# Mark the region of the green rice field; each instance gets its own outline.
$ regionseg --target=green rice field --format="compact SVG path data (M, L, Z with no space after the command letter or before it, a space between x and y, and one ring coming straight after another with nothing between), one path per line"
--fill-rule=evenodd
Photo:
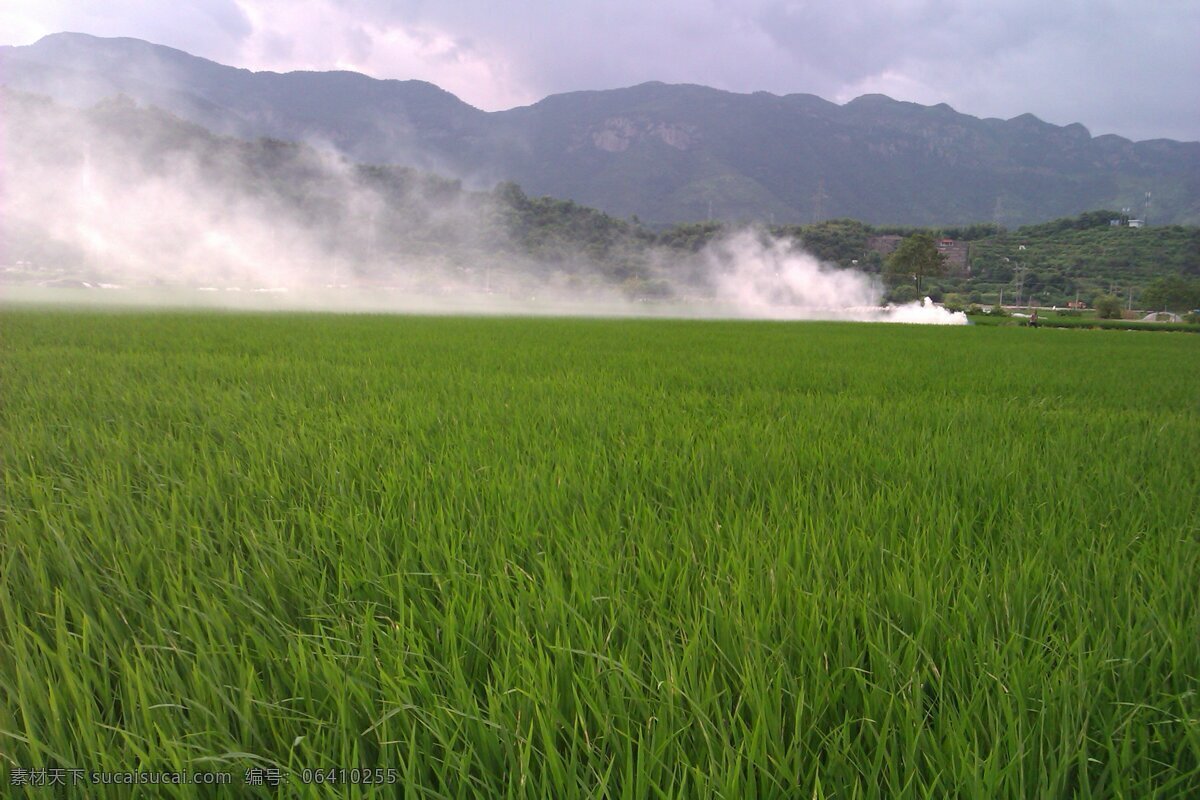
M65 311L9 306L0 320L0 796L64 770L77 796L778 798L1179 798L1200 796L1200 337L1171 333L813 323ZM228 784L120 785L106 773L229 774ZM29 787L30 796L61 796L63 789Z

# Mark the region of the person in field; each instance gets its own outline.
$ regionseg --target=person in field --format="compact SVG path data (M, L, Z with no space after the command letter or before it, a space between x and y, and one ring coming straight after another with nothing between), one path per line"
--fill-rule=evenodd
M1036 308L1032 309L1028 324L1032 327L1038 327L1038 312Z

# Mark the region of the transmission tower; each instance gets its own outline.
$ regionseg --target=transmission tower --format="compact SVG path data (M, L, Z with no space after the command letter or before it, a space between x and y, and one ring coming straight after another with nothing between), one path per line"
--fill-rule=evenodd
M813 224L823 221L824 215L824 205L828 197L825 187L823 176L819 181L817 189L813 196Z

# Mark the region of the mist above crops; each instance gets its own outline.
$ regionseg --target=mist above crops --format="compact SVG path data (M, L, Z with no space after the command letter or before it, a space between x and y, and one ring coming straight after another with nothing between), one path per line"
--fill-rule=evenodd
M877 278L855 270L824 264L789 241L745 230L719 240L704 251L711 267L708 274L721 301L737 311L739 316L775 319L830 319L938 324L967 324L963 313L952 313L927 301L887 307L882 306L883 289Z
M647 315L781 319L832 319L962 324L966 317L918 303L883 309L882 288L874 276L821 263L791 241L748 228L719 238L695 253L683 253L645 243L629 223L573 206L566 231L550 242L517 209L535 203L510 184L491 192L467 191L460 183L400 167L369 167L352 162L324 143L248 142L216 136L160 111L119 98L81 112L32 96L6 92L3 181L5 283L46 288L85 288L84 301L181 303L211 306L391 311ZM598 225L618 230L598 244L590 231Z

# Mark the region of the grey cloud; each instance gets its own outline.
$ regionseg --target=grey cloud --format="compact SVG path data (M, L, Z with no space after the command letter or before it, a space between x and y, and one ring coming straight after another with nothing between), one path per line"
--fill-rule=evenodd
M251 22L236 0L179 0L161 5L148 3L143 0L11 0L0 17L0 35L11 30L39 30L42 34L63 31L74 31L109 37L130 36L185 49L211 58L236 57L240 42L253 31ZM28 41L4 41L3 44L28 44Z
M898 98L950 103L962 111L982 116L1012 116L1029 111L1058 124L1082 122L1096 133L1115 132L1136 137L1200 138L1200 64L1193 38L1200 27L1200 5L1189 3L1045 2L1041 0L984 3L961 0L864 1L836 4L760 0L644 3L623 0L602 4L529 4L497 14L493 4L467 0L450 4L360 2L356 11L411 24L431 26L478 43L477 52L509 62L512 73L531 96L585 88L608 88L652 80L704 83L735 91L810 92L833 98L888 85L896 77L927 88L922 96Z

